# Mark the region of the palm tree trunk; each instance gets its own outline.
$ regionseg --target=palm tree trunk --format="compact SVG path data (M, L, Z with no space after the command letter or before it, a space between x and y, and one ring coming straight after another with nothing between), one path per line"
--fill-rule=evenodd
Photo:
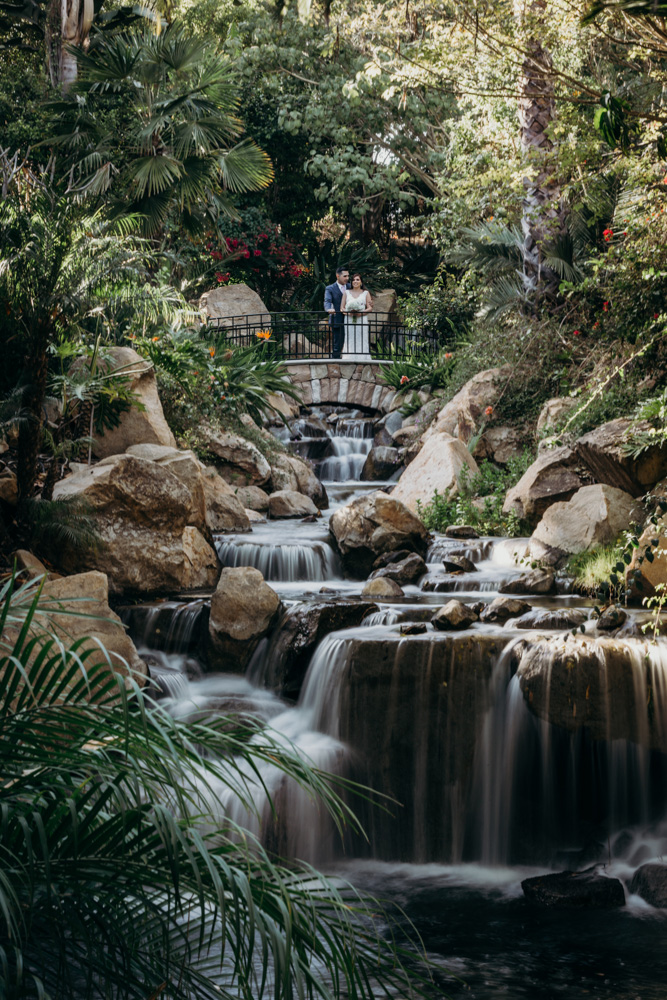
M519 118L522 150L532 166L531 176L525 176L522 226L524 234L523 263L524 286L533 299L558 291L559 277L543 263L546 246L565 231L565 212L562 205L555 144L549 133L549 128L556 119L556 112L551 54L543 46L538 36L540 22L544 23L547 5L545 0L529 0L520 4L520 16L525 24L530 24L520 80Z

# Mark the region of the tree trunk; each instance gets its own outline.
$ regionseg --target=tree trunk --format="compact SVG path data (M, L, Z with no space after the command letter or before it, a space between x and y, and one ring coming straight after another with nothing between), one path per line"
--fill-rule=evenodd
M520 15L524 23L530 23L520 82L519 114L521 143L524 154L533 166L532 176L524 178L524 195L522 227L524 232L523 269L525 290L534 299L544 294L556 294L560 279L543 261L546 247L565 232L565 212L562 205L555 144L548 134L549 126L555 121L556 113L551 55L542 45L538 37L540 22L545 23L546 0L529 0L520 5Z
M58 69L56 83L60 83L64 91L68 89L77 78L77 63L75 55L69 51L68 46L85 47L87 43L94 16L94 5L93 0L53 0L60 6L60 36L58 40L58 48L57 63Z

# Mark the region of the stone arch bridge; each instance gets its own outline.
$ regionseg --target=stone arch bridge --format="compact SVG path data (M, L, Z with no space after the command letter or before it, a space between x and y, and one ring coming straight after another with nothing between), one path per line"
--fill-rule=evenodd
M316 405L320 404L341 405L382 413L388 412L395 397L396 392L378 379L382 366L376 363L356 363L343 360L321 360L306 362L287 362L286 367L291 381L298 389L302 397L304 405Z

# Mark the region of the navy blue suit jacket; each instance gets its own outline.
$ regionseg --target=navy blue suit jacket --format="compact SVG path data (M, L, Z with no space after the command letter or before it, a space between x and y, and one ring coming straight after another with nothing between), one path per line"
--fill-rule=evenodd
M342 299L342 294L337 282L325 287L324 306L326 312L332 307L336 310L334 314L329 314L329 323L332 325L338 325L344 323L344 317L340 311ZM348 283L345 288L349 290L352 286Z

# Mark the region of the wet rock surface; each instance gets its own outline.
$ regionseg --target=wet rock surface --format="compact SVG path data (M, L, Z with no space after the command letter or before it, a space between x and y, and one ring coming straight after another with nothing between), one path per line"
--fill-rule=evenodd
M667 908L667 865L663 864L649 863L640 866L634 874L629 886L629 891L639 896L651 905L657 908Z
M361 597L367 597L390 600L404 597L404 591L397 582L390 578L384 577L377 577L366 582L361 593Z
M524 601L518 599L506 597L498 597L485 607L480 616L480 620L484 622L504 624L508 619L518 617L531 610L531 605Z
M228 672L240 672L245 669L257 645L276 622L282 604L277 594L265 581L260 571L250 567L224 567L212 598L209 625L209 646L208 655L209 667Z
M318 515L318 509L310 498L300 493L289 490L282 490L272 494L269 498L268 516L272 519L295 518L301 518Z
M441 631L452 630L462 630L470 627L473 623L479 619L479 615L472 607L457 600L453 599L440 608L432 618L432 623L435 628Z
M423 558L415 553L410 553L402 559L398 561L393 561L385 566L374 571L370 579L375 579L383 577L393 580L402 585L416 583L427 571L427 566Z
M503 584L499 587L499 593L504 594L548 594L553 592L555 588L555 577L552 571L538 569L527 572L514 579Z
M330 519L330 530L348 571L362 577L367 576L378 556L401 549L407 549L425 558L428 546L429 533L420 520L401 502L381 492L377 492L357 498L335 512Z
M581 872L564 872L545 875L527 879L521 883L524 894L530 901L546 907L595 909L610 909L625 906L625 894L621 880L604 876L595 867Z

